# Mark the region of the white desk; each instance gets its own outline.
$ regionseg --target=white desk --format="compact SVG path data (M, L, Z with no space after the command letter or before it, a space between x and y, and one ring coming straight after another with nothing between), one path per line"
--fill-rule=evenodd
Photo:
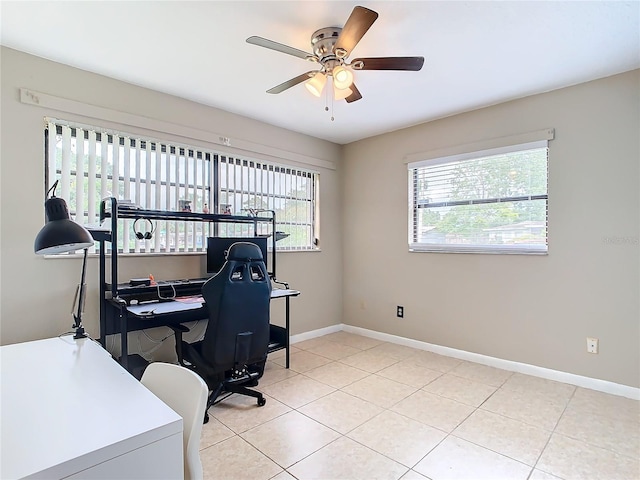
M147 478L183 478L182 418L156 397L127 372L98 344L88 339L73 340L72 335L0 347L1 413L0 476L3 480L23 477L52 479L65 478Z

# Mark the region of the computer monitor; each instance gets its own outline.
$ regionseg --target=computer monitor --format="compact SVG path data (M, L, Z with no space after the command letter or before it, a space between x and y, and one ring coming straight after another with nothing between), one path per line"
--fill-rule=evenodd
M239 242L246 242L256 244L260 249L269 275L273 278L273 272L269 272L269 265L267 251L267 237L259 237L254 236L250 237L207 237L207 273L214 274L220 271L226 260L227 253L232 244Z

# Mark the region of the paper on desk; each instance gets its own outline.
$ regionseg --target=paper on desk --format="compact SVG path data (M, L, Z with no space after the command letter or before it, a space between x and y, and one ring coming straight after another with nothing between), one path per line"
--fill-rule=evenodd
M194 295L192 296L177 297L176 296L175 301L183 303L196 303L200 304L204 303L204 300L202 295Z
M169 301L167 302L163 302L147 304L132 305L127 307L127 310L131 313L138 316L153 315L164 314L189 310L203 307L201 303L184 303L176 301Z

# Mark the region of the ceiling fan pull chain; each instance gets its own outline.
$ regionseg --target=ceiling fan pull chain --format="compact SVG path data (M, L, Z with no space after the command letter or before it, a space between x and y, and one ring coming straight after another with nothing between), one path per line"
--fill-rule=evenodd
M328 107L329 101L329 88L325 88L325 111L328 112L329 110L329 105Z
M328 95L330 95L331 101L331 120L333 123L334 119L334 114L333 116L334 110L334 100L333 81L332 84L332 88L326 90L329 90Z
M329 97L331 97L331 120L333 123L333 87L333 77L331 77L331 88L327 88L326 91L327 106L325 107L325 111L328 112L329 110Z

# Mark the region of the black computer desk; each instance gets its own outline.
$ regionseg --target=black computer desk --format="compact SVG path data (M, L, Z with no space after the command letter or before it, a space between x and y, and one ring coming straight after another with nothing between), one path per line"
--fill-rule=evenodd
M127 333L151 328L183 324L188 322L208 319L208 311L205 303L179 301L174 299L184 297L200 295L202 287L207 278L159 282L154 286L140 286L118 285L119 297L106 300L106 314L101 320L101 345L106 346L106 335L120 334L121 353L119 361L123 367L133 373L140 372L147 362L138 355L129 355ZM271 299L285 298L285 327L270 324L270 334L269 353L282 349L286 349L285 356L286 368L289 368L290 298L300 295L300 291L288 289L272 289Z

